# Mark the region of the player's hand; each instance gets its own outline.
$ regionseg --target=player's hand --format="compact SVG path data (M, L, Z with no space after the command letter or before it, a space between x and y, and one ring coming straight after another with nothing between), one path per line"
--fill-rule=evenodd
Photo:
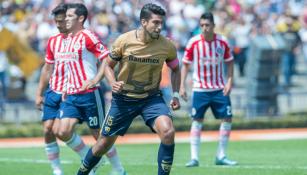
M124 83L123 81L116 81L112 83L111 82L112 90L113 92L118 93L122 90Z
M170 105L173 110L177 110L180 109L181 106L180 105L179 99L177 97L173 97L171 101L170 100Z
M86 80L83 84L83 85L80 90L81 91L85 91L92 88L96 87L96 83L97 84L94 80Z
M35 101L36 108L41 111L42 110L42 106L44 102L44 97L40 95L37 95Z
M67 93L66 92L62 92L62 101L65 101L67 97Z
M226 96L230 95L232 87L231 83L227 83L224 88L223 91L224 96Z
M185 101L189 101L188 100L187 94L185 88L181 87L183 88L180 88L179 93L180 97Z

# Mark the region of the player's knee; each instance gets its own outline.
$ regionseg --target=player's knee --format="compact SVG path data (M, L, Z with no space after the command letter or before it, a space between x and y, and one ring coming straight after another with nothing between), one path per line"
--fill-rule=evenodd
M53 134L52 125L45 125L44 127L44 131L43 129L44 133L45 136L51 135L55 135Z
M93 129L91 130L92 136L93 136L95 140L97 140L100 134L100 133L99 129Z
M64 129L59 129L56 135L57 135L57 137L63 141L67 141L71 138L72 134L70 130Z
M171 128L166 128L162 130L161 135L161 139L164 144L173 144L174 142L175 131L174 127L169 127Z

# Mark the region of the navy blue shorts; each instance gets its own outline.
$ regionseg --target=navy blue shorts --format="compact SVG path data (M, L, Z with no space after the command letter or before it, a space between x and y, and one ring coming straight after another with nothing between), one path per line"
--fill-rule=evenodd
M99 91L98 89L93 92L82 94L76 94L68 95L66 100L63 103L61 110L60 118L75 118L79 119L79 121L81 124L84 120L87 124L91 129L99 129L104 118L104 100L102 95Z
M216 119L231 118L232 116L231 106L230 97L228 96L224 96L223 91L224 90L217 90L219 91L207 92L199 92L193 91L192 98L192 110L191 114L192 118L197 119L203 119L205 113L209 106L210 107Z
M156 118L162 115L170 116L168 117L172 118L170 110L164 101L160 93L141 99L131 98L124 95L118 94L113 93L112 97L113 96L110 109L106 118L103 124L101 134L105 136L124 135L130 126L134 118L141 115L147 126L151 128L154 133L153 126Z
M61 101L62 95L55 92L48 88L45 92L44 95L43 113L42 114L42 121L50 120L54 120L54 119L59 117L59 111L61 107L61 105L62 99Z

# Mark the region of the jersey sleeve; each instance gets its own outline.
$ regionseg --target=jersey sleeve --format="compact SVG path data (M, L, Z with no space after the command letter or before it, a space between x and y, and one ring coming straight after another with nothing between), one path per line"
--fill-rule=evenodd
M183 63L187 64L191 64L193 61L193 41L191 40L189 40L188 44L186 46L184 53L183 60L182 58Z
M167 58L166 61L167 66L173 69L174 68L179 64L179 61L177 57L177 51L175 46L173 42L169 40L168 39L169 50L168 54L169 53Z
M166 61L166 62L170 62L176 59L177 59L177 51L175 46L173 42L169 40L168 42L169 48L169 52L167 53L169 53L167 58Z
M224 57L224 61L227 62L232 61L234 59L232 53L228 42L226 38L224 37L223 36L223 41L225 49Z
M52 47L54 44L54 39L50 38L49 39L47 43L45 55L45 62L49 64L54 64L55 60L54 59L54 55Z
M117 38L112 45L109 55L109 57L115 61L119 61L121 60L123 55L122 56L123 45L122 47L123 36L121 36Z
M105 58L106 58L109 53L108 49L107 48L99 39L97 35L92 32L88 30L86 30L84 31L86 39L85 37L85 39L86 45L85 43L87 50L88 50L95 55L95 57L101 61Z

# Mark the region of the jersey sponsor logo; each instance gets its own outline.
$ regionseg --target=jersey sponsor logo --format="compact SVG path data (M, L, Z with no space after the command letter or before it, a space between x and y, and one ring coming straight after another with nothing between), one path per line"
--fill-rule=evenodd
M207 58L203 57L202 59L204 60L204 64L209 65L215 65L219 64L219 60L217 59L211 58Z
M59 52L55 54L55 58L63 60L77 60L78 58L78 53L74 52L62 52L64 53Z
M142 58L133 56L134 55L129 55L128 58L129 61L134 62L142 63L155 64L159 64L159 58L151 58L149 57L145 58L147 57Z

